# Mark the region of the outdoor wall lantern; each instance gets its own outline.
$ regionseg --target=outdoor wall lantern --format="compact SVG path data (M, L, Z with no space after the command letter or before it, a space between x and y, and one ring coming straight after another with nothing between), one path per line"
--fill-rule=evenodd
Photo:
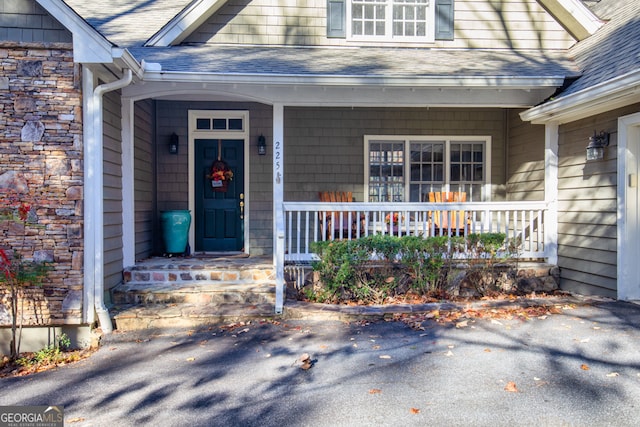
M170 138L169 149L169 153L172 154L178 154L179 139L178 135L174 132L171 136Z
M258 138L257 146L258 148L258 154L261 155L266 155L266 140L264 136L262 135L261 134Z
M586 160L596 160L604 158L604 147L607 147L609 144L609 134L602 131L598 135L595 130L592 137L589 137L589 143L586 149L587 154L586 155Z

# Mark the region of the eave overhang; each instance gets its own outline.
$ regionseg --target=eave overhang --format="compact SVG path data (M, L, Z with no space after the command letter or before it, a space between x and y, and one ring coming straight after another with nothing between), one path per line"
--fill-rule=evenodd
M521 113L520 116L523 121L529 121L535 124L554 123L560 124L572 122L578 120L628 105L640 102L640 69L572 94L550 101Z

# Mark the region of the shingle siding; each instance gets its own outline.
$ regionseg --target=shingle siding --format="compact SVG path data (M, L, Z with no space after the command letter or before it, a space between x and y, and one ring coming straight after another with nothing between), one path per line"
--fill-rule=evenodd
M617 219L617 118L638 111L640 104L630 106L561 126L559 132L559 164L558 261L561 271L562 288L584 294L597 294L616 297L617 263L616 259L617 243L616 229ZM611 132L610 146L605 150L605 159L586 162L586 145L594 130Z
M0 41L7 40L18 42L64 42L68 43L72 41L72 36L70 32L51 16L34 0L3 0L0 4Z
M123 259L122 254L123 229L122 220L122 143L121 110L120 91L107 92L103 97L103 146L104 214L104 283L105 291L116 285L122 280Z
M286 107L285 112L285 200L318 201L318 191L352 191L356 201L364 201L364 135L490 135L492 140L492 199L499 200L504 199L504 141L505 119L503 110L427 108L306 108Z
M146 259L154 253L154 213L156 199L155 194L155 153L156 147L154 143L154 103L150 100L135 102L134 117L134 157L135 227L135 259Z
M327 0L308 0L304 2L275 2L264 0L254 0L250 2L239 0L231 0L213 16L184 41L188 43L216 43L315 46L326 45L373 46L380 42L353 42L344 38L327 38ZM455 0L455 11L454 40L440 40L427 45L431 47L462 48L502 48L535 49L543 48L562 49L569 47L575 42L560 25L534 0L493 1L483 0ZM420 46L420 43L384 43L388 46Z
M507 185L506 189L508 200L520 201L527 200L544 200L545 161L544 156L545 139L544 126L540 125L533 125L527 122L522 122L519 117L519 110L510 110L508 118L508 138L509 142L508 153Z

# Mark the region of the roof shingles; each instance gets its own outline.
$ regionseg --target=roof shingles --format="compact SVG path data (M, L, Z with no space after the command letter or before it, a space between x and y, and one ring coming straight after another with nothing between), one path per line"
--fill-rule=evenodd
M570 56L575 59L577 65L583 71L583 76L566 89L560 96L565 96L607 81L611 79L640 69L640 0L602 0L593 6L594 13L609 21L592 36L580 42L570 49Z
M384 48L356 48L350 49L322 47L315 48L244 46L199 45L164 48L135 48L131 51L137 58L162 64L162 71L244 74L309 75L399 77L404 76L456 76L551 77L578 76L579 72L570 61L556 53L551 56L535 51L455 50Z

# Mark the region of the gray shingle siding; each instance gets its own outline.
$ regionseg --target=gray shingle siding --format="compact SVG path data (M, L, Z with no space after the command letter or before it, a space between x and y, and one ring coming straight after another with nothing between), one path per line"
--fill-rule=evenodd
M0 41L31 42L72 42L72 34L67 30L56 20L52 17L38 4L33 0L3 0L0 5Z

